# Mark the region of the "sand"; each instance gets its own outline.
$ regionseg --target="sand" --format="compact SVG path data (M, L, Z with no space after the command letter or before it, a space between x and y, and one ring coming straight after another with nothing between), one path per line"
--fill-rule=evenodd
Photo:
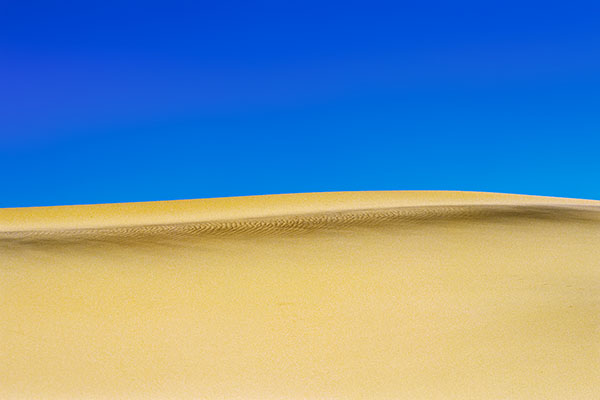
M462 192L361 192L284 195L128 204L0 209L0 399L557 399L597 399L600 392L600 201Z

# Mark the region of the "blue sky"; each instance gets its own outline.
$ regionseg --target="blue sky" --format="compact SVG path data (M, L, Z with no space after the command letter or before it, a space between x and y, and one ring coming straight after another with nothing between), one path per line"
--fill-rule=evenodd
M469 1L369 2L316 1L76 2L1 2L0 16L0 207L162 200L296 192L355 190L474 190L600 199L600 2Z

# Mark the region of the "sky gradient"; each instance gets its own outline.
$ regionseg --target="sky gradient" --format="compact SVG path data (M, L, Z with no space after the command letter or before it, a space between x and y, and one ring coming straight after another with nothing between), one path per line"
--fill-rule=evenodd
M362 190L470 190L600 199L600 2L455 1L451 2L220 1L214 2L24 2L10 1L0 4L0 207L10 207L161 200L300 192Z

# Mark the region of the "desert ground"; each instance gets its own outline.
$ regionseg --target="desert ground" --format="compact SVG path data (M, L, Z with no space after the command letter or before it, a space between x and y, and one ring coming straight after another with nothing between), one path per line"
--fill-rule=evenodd
M598 399L600 391L600 201L464 192L348 192L244 197L143 203L0 209L0 399Z

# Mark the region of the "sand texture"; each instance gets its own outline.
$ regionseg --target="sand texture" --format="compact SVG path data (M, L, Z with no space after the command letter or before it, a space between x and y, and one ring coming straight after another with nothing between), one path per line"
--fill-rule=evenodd
M0 209L0 399L600 399L600 201L459 192L358 192L263 196L148 203L9 209Z

